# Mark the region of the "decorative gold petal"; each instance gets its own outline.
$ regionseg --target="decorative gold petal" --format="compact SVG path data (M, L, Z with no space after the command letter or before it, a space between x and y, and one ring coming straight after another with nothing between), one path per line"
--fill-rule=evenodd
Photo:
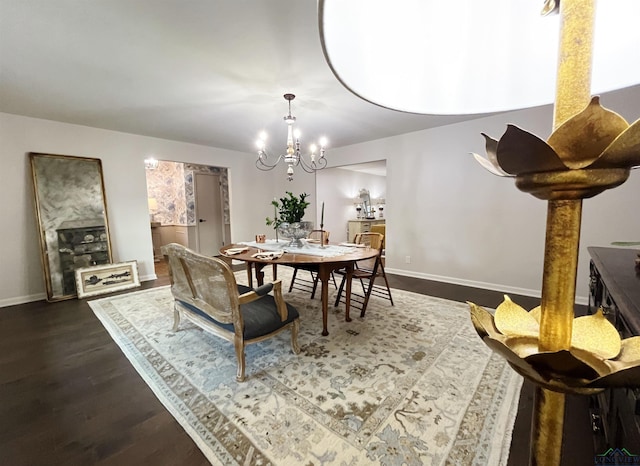
M640 336L633 336L635 337L628 338L622 341L620 354L617 356L616 361L628 363L640 363Z
M498 354L508 361L513 368L522 376L537 382L546 382L546 380L529 364L501 342L488 337L483 339L484 343L494 352Z
M606 148L622 133L629 127L627 121L616 113L600 106L598 96L594 96L589 104L584 110L562 124L548 139L548 143L558 155L565 165L573 169L580 169L588 166L598 159Z
M526 361L547 379L560 378L564 380L571 379L584 380L586 383L597 378L600 374L593 368L565 350L554 352L546 352L534 354L525 358Z
M609 361L601 359L599 356L591 352L580 349L574 347L568 351L576 358L592 368L597 372L598 376L602 376L608 374L612 371Z
M567 170L568 168L563 163L551 147L544 141L536 136L513 125L508 125L507 130L498 142L497 155L497 160L500 167L509 174L518 175L525 173Z
M479 162L481 166L487 170L494 175L503 177L506 176L512 176L502 170L498 167L494 167L489 160L476 153L472 153L477 162Z
M617 137L604 151L598 160L593 163L592 168L606 168L613 167L630 168L640 166L640 120L638 120Z
M554 0L545 0L545 3L541 12L541 16L546 16L553 13L557 13L559 10L559 1L557 2Z
M587 385L590 387L601 387L605 388L612 387L640 387L640 365L629 367L624 369L618 370L608 375L596 379Z
M502 172L506 175L508 174L502 170L499 165L497 157L497 153L498 141L492 138L484 133L481 133L485 140L485 148L487 156L487 160L495 167L501 172Z
M473 154L475 158L482 166L493 174L499 176L512 176L502 170L498 163L496 153L497 149L498 141L492 138L484 133L481 133L485 140L485 147L487 156L486 158L474 153Z
M611 359L616 357L620 353L621 347L621 340L617 330L604 316L600 308L595 314L576 318L573 322L573 330L571 343L572 347L592 353L603 359Z
M537 306L530 311L531 316L539 323L540 323L541 317L541 306Z
M500 338L501 336L494 323L494 319L493 315L483 308L471 302L466 302L470 306L471 318L472 322L479 336L484 339L487 336Z
M516 304L510 299L508 295L504 295L504 300L496 309L494 320L495 326L502 334L510 336L538 336L539 332L539 324L532 315L520 306Z
M537 336L510 336L504 340L504 344L508 347L514 352L521 358L525 358L533 354L537 354L539 351L539 340Z

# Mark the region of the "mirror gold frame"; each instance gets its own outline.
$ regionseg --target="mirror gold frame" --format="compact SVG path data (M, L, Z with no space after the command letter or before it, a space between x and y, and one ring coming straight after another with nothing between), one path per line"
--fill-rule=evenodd
M39 232L41 253L47 297L47 301L56 301L76 297L75 268L112 263L112 251L109 232L103 176L101 160L93 158L39 153L29 153L33 181L35 209Z

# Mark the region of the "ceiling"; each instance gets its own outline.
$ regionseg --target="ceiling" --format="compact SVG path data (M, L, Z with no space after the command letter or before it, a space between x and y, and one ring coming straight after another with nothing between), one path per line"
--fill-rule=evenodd
M329 139L329 149L452 123L482 116L434 116L403 113L383 108L360 99L344 88L332 73L323 56L318 29L317 3L309 0L84 0L0 0L0 111L9 113L253 153L258 133L265 129L280 150L285 145L286 127L283 118L288 108L282 94L293 93L292 112L302 133L303 146L324 135Z

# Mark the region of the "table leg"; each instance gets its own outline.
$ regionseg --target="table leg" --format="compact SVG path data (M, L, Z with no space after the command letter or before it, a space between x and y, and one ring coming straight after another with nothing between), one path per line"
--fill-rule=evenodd
M277 264L273 263L275 264L272 264L273 278L274 281L277 280Z
M328 336L328 329L327 331L328 324L328 284L332 269L331 267L323 264L320 264L318 271L318 277L321 283L321 293L322 313L323 325L322 336Z
M246 267L248 279L248 286L251 288L253 288L252 266L252 263L250 262L246 262Z

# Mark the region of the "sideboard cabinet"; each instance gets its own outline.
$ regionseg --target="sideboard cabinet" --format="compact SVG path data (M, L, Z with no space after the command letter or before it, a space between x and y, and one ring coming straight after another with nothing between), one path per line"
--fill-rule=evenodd
M363 233L371 231L371 227L374 225L385 225L385 218L381 219L372 219L352 220L348 221L348 241L353 242L356 234Z
M640 274L635 267L638 251L630 249L591 247L587 249L591 257L590 268L590 281L589 312L593 313L601 307L605 316L618 330L622 338L628 338L635 335L640 335ZM609 448L625 448L632 453L640 455L640 387L630 388L608 389L592 398L592 408L591 415L596 451L603 453Z

